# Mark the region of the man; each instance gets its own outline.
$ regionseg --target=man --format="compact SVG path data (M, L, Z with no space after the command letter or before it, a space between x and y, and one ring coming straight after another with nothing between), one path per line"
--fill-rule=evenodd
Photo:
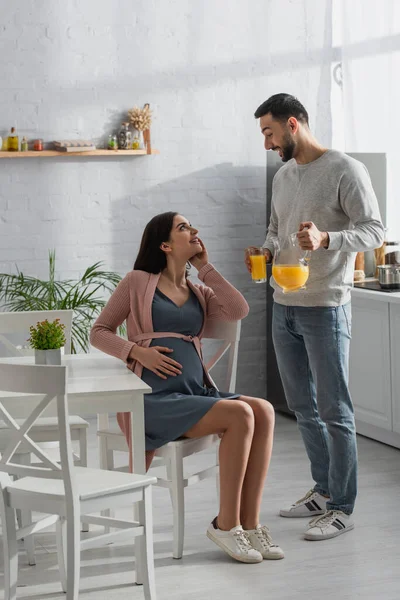
M286 238L295 231L301 248L312 252L309 264L309 278L304 290L284 294L272 279L274 298L272 333L280 373L289 408L294 411L311 465L311 473L316 485L304 497L279 513L284 517L312 517L304 536L310 540L330 539L354 528L353 513L357 490L357 449L353 406L348 387L348 365L351 330L351 310L350 299L356 253L382 246L384 232L377 202L368 173L364 165L340 152L324 148L310 132L307 110L294 96L281 93L271 97L256 110L255 117L259 119L266 149L277 151L285 164L276 174L273 183L271 217L264 247L267 263L272 260L275 238ZM251 269L246 249L246 265Z

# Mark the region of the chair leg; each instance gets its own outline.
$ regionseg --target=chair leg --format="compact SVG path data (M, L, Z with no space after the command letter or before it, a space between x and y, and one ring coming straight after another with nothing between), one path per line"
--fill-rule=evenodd
M56 523L56 541L58 561L62 591L65 593L67 592L67 585L66 562L66 522L64 517L60 517L60 519Z
M87 428L81 428L79 431L79 466L86 467L87 467Z
M16 534L15 511L5 504L4 492L0 486L0 518L2 525L3 552L4 554L4 600L16 600L17 594L18 560L18 551Z
M135 538L135 580L137 585L143 585L143 583L145 578L144 571L146 567L143 563L143 552L144 554L143 545L143 536L139 536ZM134 521L142 523L144 518L144 501L140 501L142 502L135 503L133 508L134 516Z
M24 540L24 547L26 551L28 562L30 566L36 565L35 550L34 535L28 535ZM21 528L28 526L32 524L32 512L24 510L21 513Z
M28 564L32 566L36 565L35 550L35 541L33 535L29 535L23 539L24 546L27 556ZM32 511L22 510L17 512L17 519L20 527L22 528L28 526L32 524ZM18 462L23 465L30 465L30 454L25 454L18 455Z
M66 558L67 600L78 600L79 596L80 559L80 507L73 502L70 506L67 502L66 531Z
M167 461L167 477L170 482L170 492L173 511L173 558L178 559L182 558L183 553L184 535L184 517L185 513L184 504L184 487L183 464L183 459L181 450L174 445L172 448L170 461Z
M87 428L81 428L79 431L79 466L83 467L87 467ZM89 532L89 525L83 522L81 525L81 532Z
M21 511L20 509L16 509L16 516L17 524L19 528L22 528L22 518Z
M100 437L99 443L100 465L100 469L109 470L114 470L114 460L113 451L108 449L107 439L103 437ZM105 509L107 510L101 511L101 516L112 518L114 517L114 511L110 509ZM104 526L104 534L110 533L110 527Z
M145 600L156 600L156 594L154 570L153 541L152 503L152 493L151 486L146 486L143 491L144 497L144 501L140 503L139 512L139 522L144 528L144 534L136 538L137 542L136 551L141 554L141 559L143 582L143 588Z
M21 511L20 509L16 509L15 514L16 512L16 519L19 530L20 529L22 528L22 516ZM18 462L18 455L15 455L14 458L15 462Z
M99 442L100 466L101 469L110 470L114 470L114 456L113 451L109 449L106 437L101 437Z

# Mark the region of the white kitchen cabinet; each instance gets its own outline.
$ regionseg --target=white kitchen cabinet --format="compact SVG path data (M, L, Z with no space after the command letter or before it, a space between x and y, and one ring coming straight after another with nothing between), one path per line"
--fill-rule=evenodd
M372 297L362 297L362 296L353 294L352 303L352 340L350 354L350 390L355 409L356 421L377 427L381 430L392 431L392 401L391 378L391 354L389 328L389 303ZM400 305L397 305L399 311L398 328L400 339ZM399 405L398 424L400 429L400 407ZM400 358L400 344L396 349ZM398 369L400 372L400 360L398 360ZM398 375L398 383L400 392L400 380Z
M391 368L392 390L392 400L393 422L393 431L400 434L400 304L390 304L390 328L391 350Z

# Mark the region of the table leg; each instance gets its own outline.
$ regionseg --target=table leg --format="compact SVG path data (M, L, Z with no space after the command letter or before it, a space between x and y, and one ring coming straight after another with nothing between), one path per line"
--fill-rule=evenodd
M133 450L133 472L139 474L146 474L145 459L145 437L144 414L144 404L143 393L139 402L138 398L135 403L135 412L130 414L131 434L131 447Z
M135 405L135 413L130 414L131 447L133 451L133 473L145 474L145 441L144 418L144 401L142 395L140 403L137 399ZM140 544L140 539L136 537L135 544L135 559L136 581L138 585L143 585L143 569L142 554ZM144 508L143 501L134 504L134 521L140 521L144 514Z

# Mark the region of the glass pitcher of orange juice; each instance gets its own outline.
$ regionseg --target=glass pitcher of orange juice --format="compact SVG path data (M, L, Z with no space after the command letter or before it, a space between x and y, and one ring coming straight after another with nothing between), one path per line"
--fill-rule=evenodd
M272 271L273 278L278 286L282 288L283 293L295 292L306 289L306 285L309 275L309 266L310 252L302 250L299 246L296 233L294 233L284 239L274 240L274 253Z

